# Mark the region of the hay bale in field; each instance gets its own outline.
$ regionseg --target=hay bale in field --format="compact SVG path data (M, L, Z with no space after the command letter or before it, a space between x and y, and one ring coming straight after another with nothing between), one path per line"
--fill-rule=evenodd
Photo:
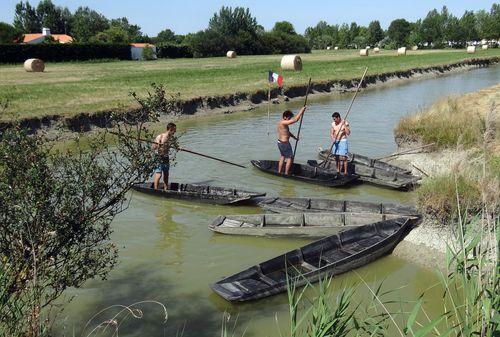
M326 48L327 50L331 50L331 46L327 46Z
M237 56L237 55L236 51L228 51L226 55L228 59L229 58L236 58Z
M414 51L418 50L418 46L414 45L416 46L412 46L411 50L412 48L412 51Z
M282 70L286 70L301 71L302 69L302 61L300 56L298 55L286 55L282 57L281 62L281 68Z
M339 50L339 48L340 47L336 46L335 45L334 50Z
M368 56L369 54L369 50L367 49L361 49L359 53L360 56Z
M400 55L406 55L406 47L401 47L397 49L397 54Z
M468 46L467 49L467 53L471 54L474 53L475 53L476 49L476 47L474 46Z
M379 53L380 52L380 48L378 47L376 47L373 49L374 53Z
M364 49L370 50L372 48L370 46L366 46L366 48Z
M488 45L487 44L483 44L482 46L482 50L487 50L488 49Z
M39 59L34 58L32 59L27 59L24 63L24 69L28 72L43 72L45 68L44 62L43 61Z

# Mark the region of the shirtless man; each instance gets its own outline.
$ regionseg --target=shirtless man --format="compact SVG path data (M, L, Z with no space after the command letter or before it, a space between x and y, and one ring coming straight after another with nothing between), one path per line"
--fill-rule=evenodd
M176 124L172 123L168 123L167 127L165 132L160 134L156 137L152 146L152 149L156 151L161 160L159 166L155 169L154 174L154 178L153 185L154 189L158 189L160 179L163 173L164 190L168 190L169 166L169 148L168 143L171 137L175 134L176 130Z
M282 171L284 162L286 163L285 168L285 175L288 175L292 164L293 153L291 145L289 141L290 137L296 140L299 140L289 131L289 125L293 124L299 121L306 109L305 105L294 118L294 113L288 110L282 114L282 119L278 123L277 127L278 131L278 147L281 155L278 166L278 172L281 173Z
M332 153L335 157L337 165L337 172L342 173L341 168L343 163L343 173L347 176L348 152L348 143L347 138L350 134L350 128L349 123L345 120L343 120L338 112L334 112L332 115L333 121L331 125L330 137L334 145L333 146Z

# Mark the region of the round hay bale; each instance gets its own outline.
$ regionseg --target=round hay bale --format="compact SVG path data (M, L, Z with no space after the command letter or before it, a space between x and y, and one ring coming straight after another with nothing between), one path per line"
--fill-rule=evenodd
M340 47L336 46L335 45L334 50L339 50L339 48Z
M467 49L467 53L471 54L474 53L475 53L476 49L476 47L474 46L468 46Z
M327 46L326 48L327 50L331 50L331 46Z
M28 72L43 72L45 68L44 62L43 61L39 59L34 58L32 59L27 59L24 63L24 69Z
M414 51L418 50L418 46L414 45L416 46L412 46L411 50L412 48L412 51Z
M364 49L370 50L372 48L370 46L366 46L366 48Z
M361 49L359 53L360 56L368 56L369 54L369 49Z
M373 49L374 53L379 53L380 52L380 48L378 47L376 47Z
M483 44L482 47L483 50L487 50L488 49L488 45L487 44Z
M298 55L286 55L282 57L281 62L281 68L282 70L286 70L301 71L302 69L302 61L300 56Z
M236 58L237 56L237 55L236 51L228 51L226 55L228 59L229 58Z
M400 55L406 55L406 47L401 47L397 49L397 54Z

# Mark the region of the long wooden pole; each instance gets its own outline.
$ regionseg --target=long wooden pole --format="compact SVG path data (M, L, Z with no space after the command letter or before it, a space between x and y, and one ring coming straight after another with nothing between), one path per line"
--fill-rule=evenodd
M186 149L182 148L177 148L178 151L181 151L189 153L203 157L218 161L235 166L243 168L247 168L245 166L225 160L215 157L207 155L201 153ZM148 143L153 144L160 145L159 143L152 141L148 140L125 135L128 138ZM107 131L110 133L115 135L119 135L118 133L110 131Z
M268 111L267 110L268 116L267 133L268 137L269 136L270 132L270 114L271 96L271 85L269 81L268 82L268 107L267 105Z
M435 143L431 143L425 145L409 149L396 153L382 157L376 158L376 160L381 160L399 156L412 153L414 151L419 150L435 145Z
M246 168L245 166L228 161L215 157L207 155L201 153L186 149L182 148L178 148L179 151L181 151L189 153L203 157L218 161L228 164L236 166L242 168Z
M325 167L332 153L333 148L335 144L335 142L339 132L342 130L342 127L346 120L350 112L356 97L368 70L368 67L366 67L365 70L357 87L354 95L351 101L347 111L343 119L341 127L340 127L338 132L335 133L331 144L329 153L328 153L324 163Z
M300 134L305 112L304 112L301 117L300 119L299 128L297 134L297 140L296 140L293 154L292 161L293 163L296 154L298 143L300 138ZM304 105L304 108L307 104L307 102L308 96L310 91L311 83L312 78L309 78L308 86L307 87L305 99L303 107Z

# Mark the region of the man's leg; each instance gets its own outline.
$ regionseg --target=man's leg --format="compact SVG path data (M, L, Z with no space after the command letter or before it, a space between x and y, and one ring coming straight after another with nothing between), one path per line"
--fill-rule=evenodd
M161 177L161 173L159 173L155 172L154 175L153 185L154 189L158 189L159 182Z
M281 156L278 163L278 173L281 173L282 172L283 164L285 160L284 156Z
M285 175L289 175L290 170L292 162L292 158L286 158L285 161L286 165L285 166Z
M338 155L336 155L335 158L337 170L337 173L340 173L341 171L341 166L340 159Z
M169 172L170 171L166 170L164 171L163 172L164 189L166 192L168 189Z
M348 162L347 157L344 156L343 159L344 173L346 176L348 172L346 171L348 171L347 168Z

